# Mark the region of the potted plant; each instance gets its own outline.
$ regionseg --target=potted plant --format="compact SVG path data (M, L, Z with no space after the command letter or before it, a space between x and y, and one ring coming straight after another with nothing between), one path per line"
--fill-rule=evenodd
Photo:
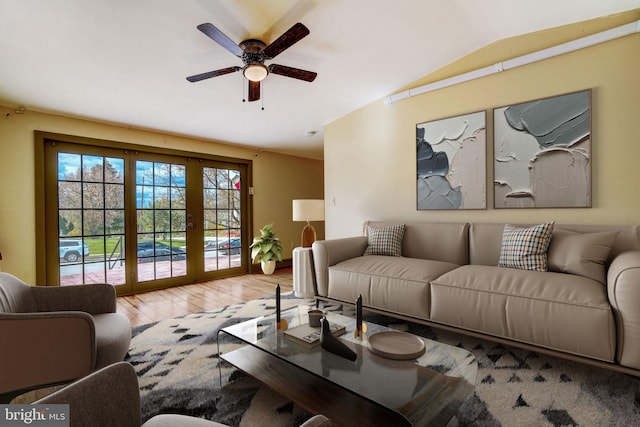
M275 236L272 230L273 224L266 224L260 231L261 235L254 238L251 246L251 257L254 262L260 261L261 266L263 273L268 275L273 273L276 265L276 261L282 261L282 246L279 238Z

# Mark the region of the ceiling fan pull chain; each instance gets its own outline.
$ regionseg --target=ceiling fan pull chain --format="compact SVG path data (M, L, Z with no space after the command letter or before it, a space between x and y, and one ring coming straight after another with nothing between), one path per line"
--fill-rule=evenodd
M246 102L246 92L245 87L246 89L246 82L245 84L246 79L243 75L241 79L242 87L242 94L243 92L242 101L243 103Z
M261 110L264 111L264 89L265 85L264 82L263 82L260 87L261 93L261 98L260 96L261 104Z

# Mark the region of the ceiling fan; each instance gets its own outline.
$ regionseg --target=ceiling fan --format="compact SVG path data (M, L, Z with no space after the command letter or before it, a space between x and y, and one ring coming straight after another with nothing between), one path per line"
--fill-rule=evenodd
M268 46L260 40L254 39L245 40L236 45L233 41L212 24L205 23L197 26L199 30L223 47L228 51L242 60L244 67L233 66L187 77L188 81L195 82L235 72L242 71L244 76L248 81L248 101L255 101L260 99L260 82L271 73L310 82L316 78L317 73L287 66L275 64L265 65L264 62L272 59L299 41L310 33L309 28L298 22Z

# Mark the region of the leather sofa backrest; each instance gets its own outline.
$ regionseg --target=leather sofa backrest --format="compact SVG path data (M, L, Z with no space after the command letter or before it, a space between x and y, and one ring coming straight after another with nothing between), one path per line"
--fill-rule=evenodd
M470 225L469 234L469 249L470 253L469 258L470 264L494 266L498 264L500 253L504 223L474 223ZM554 229L560 229L583 233L591 233L613 231L618 231L619 233L615 241L607 264L617 255L623 252L633 250L640 250L640 225L577 225L559 224L555 223ZM536 225L534 224L515 224L513 225L525 226Z
M470 264L477 265L497 266L499 261L504 223L496 224L474 223L470 225L469 236Z
M453 263L459 265L469 264L469 223L433 223L390 221L367 221L364 225L364 234L367 230L367 225L380 227L405 223L405 230L402 247L402 255L406 257L433 260Z

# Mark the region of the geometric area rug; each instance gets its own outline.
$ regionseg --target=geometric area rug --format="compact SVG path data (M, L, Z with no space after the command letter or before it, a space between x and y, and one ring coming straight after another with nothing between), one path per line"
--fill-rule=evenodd
M474 396L464 403L448 427L465 426L640 426L640 379L598 368L455 333L365 312L365 320L410 332L429 339L464 348L474 354L478 363L478 372ZM158 413L180 413L212 420L232 426L298 426L312 415L224 362L219 366L217 339L218 329L275 311L275 299L266 298L149 324L134 328L128 360L135 368L139 379L143 421ZM313 300L295 298L292 293L282 293L282 309L302 304L313 305ZM240 345L221 334L220 350L223 354ZM326 310L342 310L342 306L326 306Z

